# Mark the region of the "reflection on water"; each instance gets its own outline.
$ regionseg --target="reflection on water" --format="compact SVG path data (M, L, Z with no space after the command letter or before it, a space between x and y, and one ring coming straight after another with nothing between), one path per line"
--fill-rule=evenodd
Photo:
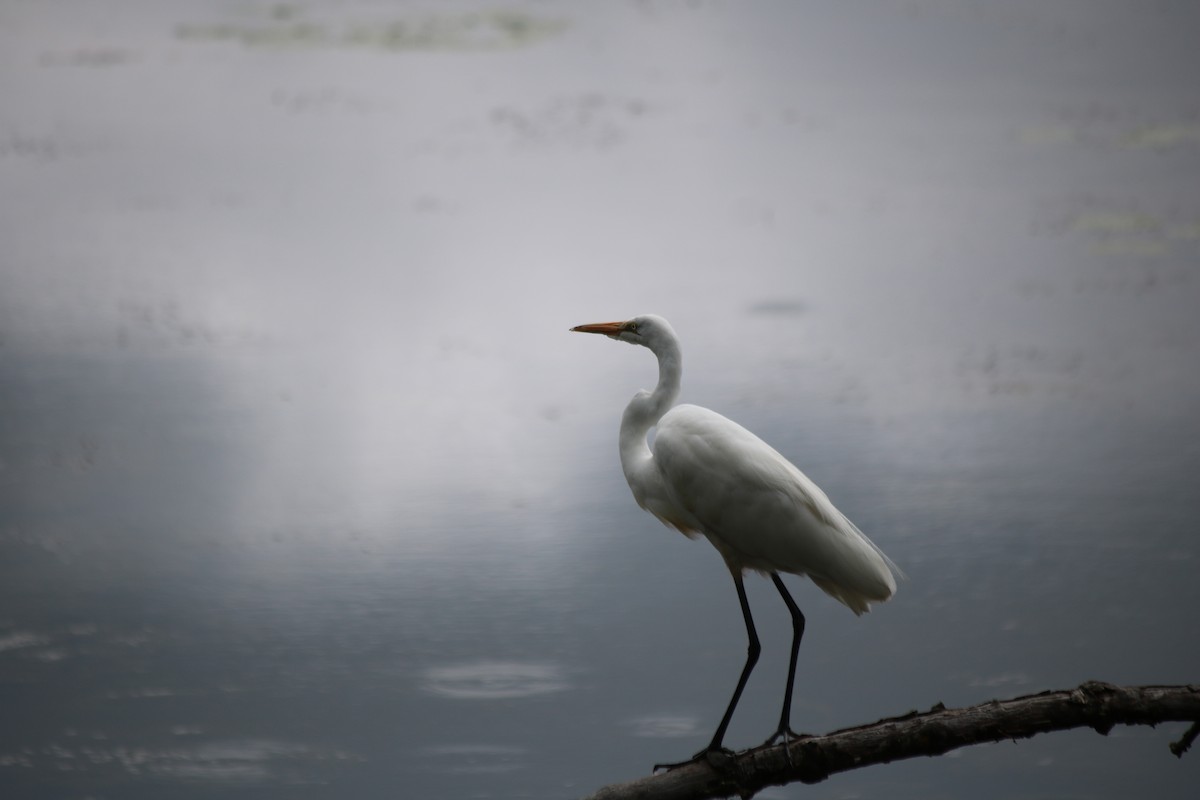
M744 659L744 630L729 574L709 546L670 533L634 506L616 460L620 408L655 376L652 355L567 334L579 320L665 314L684 338L684 397L737 418L799 464L909 575L894 600L857 619L803 580L788 578L809 622L798 671L794 725L815 733L943 702L953 706L1099 679L1132 683L1196 682L1200 643L1195 628L1200 407L1200 185L1194 97L1196 8L1023 2L584 4L417 12L372 2L218 5L160 2L129 13L116 4L68 0L0 8L0 591L0 795L7 797L573 797L700 749L714 729ZM887 797L1193 796L1200 760L1167 755L1174 725L1097 737L1089 731L844 775L811 792ZM791 623L769 581L746 582L765 650L727 737L734 747L763 741L778 719Z
M969 677L968 685L972 686L992 688L997 687L1012 688L1013 692L1018 692L1023 687L1030 685L1032 681L1029 675L1019 672L994 674Z
M452 698L486 700L521 698L563 691L570 688L556 665L506 662L485 662L431 668L426 674L425 687L428 692Z
M442 772L465 774L505 773L527 768L528 752L525 748L495 745L452 745L450 746L421 748L420 753L426 769Z
M0 637L0 652L7 650L11 650L20 648L39 647L49 643L49 638L33 633L22 631L12 631Z
M309 746L273 740L222 740L190 745L180 743L154 747L116 743L100 732L85 733L67 728L60 739L48 745L0 755L0 765L36 772L85 774L90 781L105 782L130 778L164 779L204 783L219 791L250 785L286 784L311 771L311 765L327 761L362 761L352 754L339 751L319 751ZM189 732L175 736L194 735Z
M634 718L628 721L633 736L652 738L692 737L701 734L701 727L698 720L691 716L672 714L652 714Z

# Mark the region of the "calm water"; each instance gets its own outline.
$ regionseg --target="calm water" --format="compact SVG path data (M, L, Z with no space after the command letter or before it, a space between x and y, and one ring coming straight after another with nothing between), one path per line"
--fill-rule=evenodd
M17 798L553 798L577 796L695 751L710 737L744 657L744 634L731 582L715 551L670 532L634 507L616 461L616 428L627 397L655 379L651 355L566 328L651 311L670 317L685 341L685 397L739 419L797 462L909 575L895 599L859 620L799 578L790 581L808 617L794 724L815 733L937 703L967 704L1101 679L1124 684L1200 681L1196 521L1200 513L1200 108L1194 3L706 3L512 4L8 2L0 10L0 594L0 795ZM1062 734L867 770L763 797L1193 797L1200 760L1168 755L1183 726ZM766 648L727 742L757 744L775 726L790 626L769 582L748 586Z

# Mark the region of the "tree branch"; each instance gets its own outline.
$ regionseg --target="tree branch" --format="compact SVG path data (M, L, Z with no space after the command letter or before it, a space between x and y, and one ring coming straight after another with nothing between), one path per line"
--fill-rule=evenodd
M804 736L784 745L760 747L683 766L671 771L600 789L584 800L697 800L738 795L746 799L765 787L795 782L817 783L838 772L920 756L936 756L967 745L1030 737L1040 733L1087 726L1105 735L1116 725L1151 725L1171 721L1197 722L1170 750L1180 757L1200 730L1200 685L1120 687L1091 680L1072 690L1050 691L1003 701L995 700L968 708L947 709L940 703L926 713L916 712L820 736Z

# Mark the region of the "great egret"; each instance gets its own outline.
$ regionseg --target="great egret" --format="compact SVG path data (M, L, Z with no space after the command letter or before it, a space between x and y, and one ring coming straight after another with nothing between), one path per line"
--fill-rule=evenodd
M618 443L622 468L637 503L664 523L690 537L705 536L723 557L733 577L749 640L747 657L734 693L709 745L690 760L698 760L722 749L724 735L761 650L744 587L743 574L748 569L769 575L792 616L793 636L786 689L778 728L767 743L797 735L790 729L790 711L798 652L806 621L778 573L806 574L817 586L858 614L868 611L871 603L887 601L895 592L894 565L798 468L748 430L711 410L688 404L674 405L680 390L682 362L679 340L667 320L653 314L622 321L575 326L571 331L606 335L613 339L649 348L658 358L659 380L653 392L639 390L623 412ZM647 442L648 432L657 427L652 449Z

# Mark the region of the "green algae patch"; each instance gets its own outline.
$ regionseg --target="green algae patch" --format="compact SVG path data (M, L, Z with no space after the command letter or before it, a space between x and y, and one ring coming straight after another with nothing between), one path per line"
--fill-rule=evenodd
M1200 145L1200 125L1188 124L1163 124L1152 126L1146 126L1130 133L1122 139L1122 144L1127 147L1138 149L1154 149L1159 150L1180 147Z
M288 5L276 5L254 21L205 24L181 24L174 29L176 38L184 42L237 44L248 48L279 49L357 49L384 52L429 51L479 51L515 49L532 45L559 34L567 25L564 20L536 15L521 11L492 10L456 14L432 13L369 21L327 22L306 19L301 9Z
M1071 226L1073 230L1097 234L1122 235L1156 232L1163 228L1163 223L1154 217L1143 213L1129 213L1113 211L1092 211L1077 215Z

